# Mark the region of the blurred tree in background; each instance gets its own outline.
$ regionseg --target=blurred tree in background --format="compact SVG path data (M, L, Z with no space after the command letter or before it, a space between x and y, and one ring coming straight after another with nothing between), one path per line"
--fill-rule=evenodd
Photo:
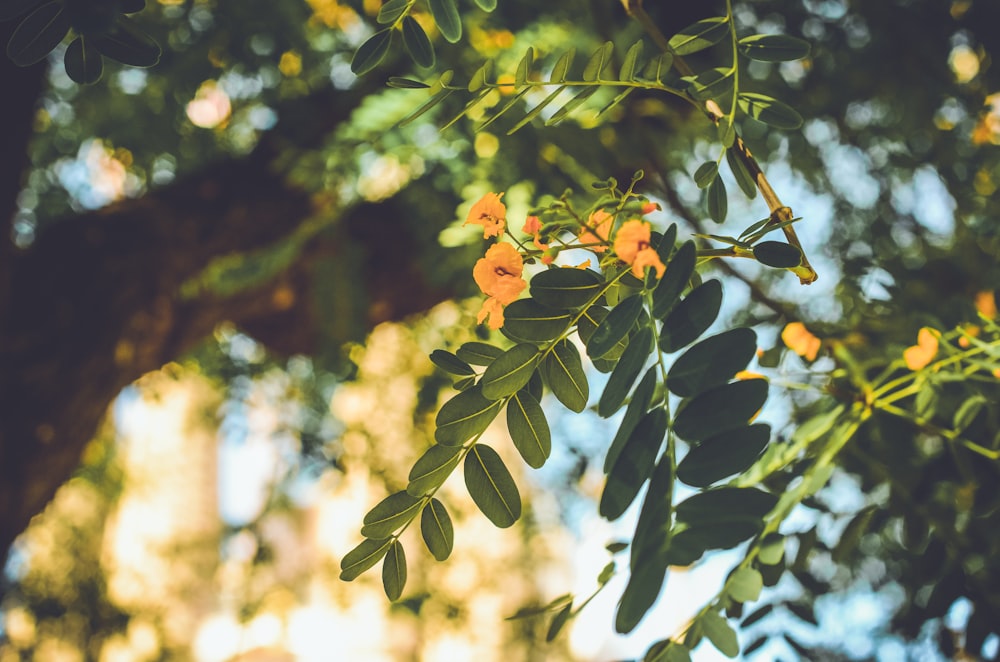
M474 129L510 96L496 90L445 132L437 128L462 110L467 99L455 94L413 123L398 125L426 99L420 91L386 88L390 75L431 81L446 67L464 82L490 57L496 72L513 74L528 46L548 68L567 46L588 54L610 39L615 68L644 29L618 2L552 3L501 1L493 12L462 4L463 39L444 40L420 3L414 15L431 36L436 67L417 68L396 39L384 62L360 78L350 71L355 51L375 30L381 2L158 0L132 18L163 47L158 65L142 70L105 60L102 80L87 87L71 82L62 64L65 45L47 62L21 68L2 58L0 214L8 224L0 254L0 542L11 550L4 581L2 659L191 659L220 659L254 648L245 642L213 655L193 635L225 640L230 623L209 617L226 610L267 632L267 617L322 592L326 607L286 619L283 628L359 630L386 609L379 601L336 621L331 603L351 604L356 585L335 585L337 558L350 549L360 513L385 493L405 487L405 470L433 439L433 416L451 384L424 359L434 349L476 339L471 266L483 250L477 230L461 227L470 205L489 191L504 191L510 218L522 218L539 200L644 169L640 192L662 203L657 226L677 221L683 233L729 232L769 213L761 201L730 195L728 224L717 230L690 175L715 152L716 130L689 103L641 89L607 115L596 115L607 93L554 127L537 120L506 137L517 117ZM813 44L806 60L749 65L746 86L789 103L806 119L800 130L777 131L747 119L740 131L782 198L803 220L795 225L821 280L805 289L791 275L746 261L712 261L708 268L726 282L726 321L755 327L776 392L783 381L817 388L780 390L766 414L782 440L836 404L865 399L859 385L892 372L923 326L949 333L941 343L967 348L995 320L1000 248L996 189L1000 176L1000 80L991 59L999 52L1000 4L985 0L854 2L843 0L758 0L732 3L739 31L799 35ZM898 411L875 410L840 453L829 487L804 503L786 527L786 574L740 635L745 650L802 659L1000 655L1000 576L991 560L998 550L1000 390L996 378L924 379ZM485 649L531 660L571 654L564 644L544 644L548 621L489 621L570 590L573 511L599 494L607 435L599 422L555 440L563 454L525 500L532 512L512 531L493 531L469 504L458 507L461 534L498 554L460 572L471 551L436 566L411 558L410 580L390 630L368 630L372 639L402 641L399 648L359 653L396 659L485 659ZM221 506L214 479L218 439L262 439L274 469L261 503L238 515L194 517ZM714 3L651 3L650 19L666 36L723 9ZM801 321L823 342L818 353L789 351L779 334ZM167 412L129 427L127 411L149 400ZM844 621L845 605L876 607L867 623ZM780 494L800 476L792 470L769 477L768 488ZM156 512L157 490L194 499ZM150 518L171 523L169 541L143 528ZM171 576L162 598L147 580ZM479 592L493 596L493 608L472 607ZM712 66L709 53L694 53L692 66ZM149 546L128 557L129 538ZM5 44L18 21L0 24ZM642 645L676 633L665 627Z

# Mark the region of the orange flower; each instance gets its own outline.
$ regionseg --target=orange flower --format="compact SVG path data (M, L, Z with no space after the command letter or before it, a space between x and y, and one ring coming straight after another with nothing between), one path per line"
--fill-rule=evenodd
M595 244L586 247L590 250L597 253L606 252L607 246L602 243L607 242L614 218L614 216L602 210L597 210L591 214L586 224L584 229L579 236L580 243L589 244Z
M474 280L487 297L477 318L477 322L481 323L489 316L489 328L496 330L504 324L503 306L515 301L528 284L521 276L523 269L523 259L514 247L507 243L499 243L490 247L483 258L479 259L473 269Z
M815 360L821 345L821 340L810 332L802 322L793 322L786 325L781 334L781 338L785 345L799 355L807 360L811 361Z
M647 202L643 204L640 213L643 215L647 215L655 211L661 210L660 204L651 202Z
M938 338L936 332L927 327L922 327L918 333L917 340L917 344L906 349L903 354L904 362L909 369L915 371L922 369L930 363L937 353L939 344Z
M977 293L975 297L975 307L978 312L988 319L996 319L998 311L994 291L985 290Z
M651 230L649 224L638 220L629 220L618 230L614 242L615 251L619 259L631 265L633 275L641 279L644 275L645 267L652 267L656 270L657 278L662 277L665 268L656 251L650 245Z
M548 245L540 241L540 236L541 224L540 219L536 216L527 216L525 224L522 229L522 232L533 236L533 245L540 250L545 251L548 247Z
M499 200L504 193L496 194L491 192L487 194L472 206L464 224L475 224L482 225L484 229L483 238L502 235L504 229L506 217L506 206Z

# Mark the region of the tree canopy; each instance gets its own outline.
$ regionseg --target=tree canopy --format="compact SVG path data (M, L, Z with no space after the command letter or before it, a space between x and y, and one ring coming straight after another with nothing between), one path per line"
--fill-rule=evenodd
M308 416L293 427L302 472L343 473L357 457L384 478L384 495L353 516L361 535L340 552L339 577L350 581L375 567L388 598L408 606L434 600L406 584L417 555L452 564L458 522L471 517L443 484L463 484L477 510L500 529L537 521L526 473L570 452L580 463L545 479L562 504L582 502L605 520L630 522L596 583L623 591L608 629L631 633L653 606L669 573L735 548L733 566L717 593L681 628L644 643L646 660L682 660L704 640L724 654L874 657L877 643L946 656L1000 657L1000 577L989 561L1000 545L1000 338L996 302L1000 271L996 192L1000 171L1000 82L994 67L1000 6L983 0L878 2L762 0L704 3L456 1L339 2L22 0L0 10L4 44L0 204L7 229L0 254L0 540L6 550L71 477L123 388L177 360L191 361L230 394L271 369L284 374ZM339 443L330 393L394 371L417 385L412 400L379 404L403 417L415 440L364 456ZM881 596L882 616L858 651L801 631L821 623L825 600L867 592ZM382 373L360 357L377 355L371 332L387 321L407 324L428 361L418 365L397 352ZM521 611L552 639L583 612L589 598L563 595ZM11 577L7 605L45 604L45 595ZM255 344L267 358L241 359L234 337ZM488 433L495 418L506 422L507 451ZM431 312L452 301L451 316Z

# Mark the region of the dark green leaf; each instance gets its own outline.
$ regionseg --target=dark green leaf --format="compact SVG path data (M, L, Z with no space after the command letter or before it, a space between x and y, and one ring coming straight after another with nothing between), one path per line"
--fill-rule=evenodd
M722 301L722 285L717 279L711 279L692 290L685 299L673 309L664 321L660 337L660 349L668 353L677 351L695 340L710 327L718 315Z
M406 489L411 496L420 497L439 487L447 478L457 465L460 458L461 446L452 446L432 445L424 453L416 462L409 472L409 482Z
M730 330L710 337L694 345L676 360L669 370L667 381L667 386L672 393L683 397L692 396L714 386L724 383L746 367L756 352L756 335L754 331L745 327Z
M665 557L661 554L659 558L651 559L635 568L624 591L616 613L615 624L616 632L624 634L632 631L654 604L661 591L666 575L667 564Z
M653 302L652 313L655 318L662 318L671 309L690 279L695 267L697 252L693 241L688 241L681 246L667 264L667 268L656 289L653 293Z
M562 54L554 66L550 76L550 82L557 83L563 83L566 79L567 75L575 54L575 49L572 48Z
M400 89L429 89L431 86L420 81L401 77L390 77L387 82L388 87Z
M734 601L743 603L756 601L759 597L763 587L763 579L760 572L755 569L748 567L742 567L737 570L729 579L727 583L727 593Z
M490 364L494 359L503 354L503 350L487 343L477 342L474 341L465 343L456 351L457 358L473 365L486 366Z
M595 304L586 309L579 319L577 325L578 337L585 347L599 326L607 317L609 310L600 305ZM603 372L610 372L614 366L614 362L621 356L628 343L628 336L621 339L604 357L593 361L594 365ZM609 365L606 370L602 365L606 360Z
M377 67L388 54L392 36L392 29L385 29L376 33L362 44L356 52L352 60L351 69L355 75L362 76Z
M64 62L67 75L78 84L94 84L101 78L103 71L103 63L101 54L93 47L91 39L83 36L79 36L71 42L65 53Z
M749 58L760 61L771 62L779 62L796 60L808 56L810 49L810 43L798 38L786 35L771 35L757 34L740 39L738 43L740 52Z
M345 555L341 562L341 572L339 578L344 581L351 581L375 565L384 556L394 539L389 538L375 540L367 538Z
M676 509L677 520L690 524L711 525L723 524L740 519L762 519L776 505L778 498L773 494L754 488L719 487L695 494L679 504Z
M720 16L701 20L685 28L669 39L669 46L675 55L687 55L704 49L720 41L729 35L729 23L727 18Z
M571 113L597 92L600 88L595 86L582 89L578 92L549 118L544 122L545 126L552 126L557 124L567 117Z
M474 374L474 371L469 364L450 352L438 349L433 351L430 355L430 360L440 369L450 374L462 376Z
M609 312L607 316L598 326L588 341L586 347L588 355L592 358L599 358L605 355L621 340L631 331L643 308L642 295L635 294L622 301Z
M651 473L666 431L667 423L667 416L664 408L656 408L645 415L636 426L611 469L600 501L599 512L605 519L614 520L621 516L632 502Z
M388 0L379 10L376 19L379 24L389 24L394 23L410 8L411 0Z
M607 41L594 52L585 66L582 76L582 80L587 81L594 81L600 79L603 72L609 62L614 49L614 45L611 41Z
M423 505L423 500L404 491L400 491L390 495L384 499L367 513L364 518L364 525L361 531L362 535L368 538L376 539L389 537L393 533L414 518Z
M519 121L510 129L507 131L507 135L511 135L532 121L550 104L559 96L566 87L561 85L547 97L534 107Z
M432 15L443 37L450 43L456 43L461 39L462 31L462 24L455 0L428 0L428 2Z
M765 424L756 424L751 426L735 428L706 439L692 448L677 467L677 477L685 483L697 487L705 487L723 478L742 472L749 468L760 455L770 439L770 427Z
M547 632L546 637L547 642L553 641L558 635L568 621L572 611L572 602L570 602L554 615Z
M567 604L572 603L573 599L573 594L565 594L555 598L547 604L543 605L522 607L513 615L505 618L504 620L511 621L536 616L562 608Z
M492 400L497 400L514 393L526 385L537 365L539 358L539 350L535 345L528 343L521 343L513 347L492 362L486 369L480 381L483 396Z
M726 188L721 178L717 178L712 181L708 188L707 195L707 205L710 218L717 223L721 223L725 221L727 214L727 208L728 202Z
M45 58L63 39L69 30L70 25L61 3L49 2L40 6L23 19L11 36L7 46L7 55L17 66L29 66Z
M735 81L734 69L726 67L720 67L707 70L696 75L682 79L688 83L687 92L693 99L703 101L724 96L732 92Z
M739 646L737 637L735 632L723 616L714 611L709 611L704 613L700 620L703 632L710 642L726 657L733 658L739 656Z
M447 559L453 549L454 539L454 531L451 519L444 505L438 500L432 498L421 514L421 532L423 539L429 550L436 560L443 561Z
M479 8L486 12L490 12L494 11L497 5L497 0L475 0L475 2Z
M505 321L503 330L518 340L537 342L552 340L560 336L570 324L572 317L568 311L554 309L543 305L532 299L528 298L518 300L509 305L504 312Z
M769 603L762 606L744 618L740 623L740 628L742 629L747 628L763 619L772 612L774 608L774 604Z
M694 175L694 180L699 188L705 188L711 184L714 181L718 174L718 164L714 161L708 161L700 165Z
M800 249L794 246L783 242L773 241L765 241L759 243L753 247L753 252L756 259L764 265L776 268L792 268L801 265L802 255Z
M642 76L644 79L662 82L663 77L670 71L673 63L673 54L669 53L663 53L651 59L643 69Z
M549 268L537 274L532 279L530 285L530 293L533 299L544 305L558 309L573 309L591 303L604 286L604 282L599 273L589 269L561 268Z
M956 411L953 417L953 427L956 433L960 433L966 429L975 419L987 401L983 396L977 393L964 401Z
M483 86L487 84L492 72L493 61L488 59L477 70L471 77L467 87L468 91L473 92L479 91Z
M519 493L513 479L497 453L491 448L482 444L476 444L467 454L464 464L464 473L466 485L471 497L479 508L496 527L503 528L510 527L521 515L521 505Z
M877 507L873 505L864 508L854 516L844 529L838 542L832 551L831 557L834 563L843 563L855 549L868 528L871 521L876 512Z
M629 344L613 370L609 378L598 404L598 414L603 417L609 417L619 409L624 402L628 393L650 355L653 347L654 336L652 328L648 325L641 328L630 340Z
M761 379L749 379L715 387L694 397L683 401L673 422L673 431L684 440L691 442L704 440L726 431L742 427L764 404L768 391L768 381Z
M485 398L482 394L482 387L478 385L460 393L444 404L436 417L435 439L439 444L447 446L458 446L484 431L499 412L503 402Z
M132 19L121 16L115 24L115 28L111 32L94 37L94 46L105 56L122 63L135 67L151 67L160 61L160 45L150 36L138 28Z
M401 595L407 579L407 568L404 550L401 543L397 540L392 540L385 556L382 571L382 581L386 596L392 601L398 600Z
M404 46L413 60L419 66L425 68L435 66L435 55L432 43L418 22L409 15L403 19L402 28L402 33Z
M635 390L630 401L618 430L607 452L603 467L604 473L608 473L611 469L625 445L631 437L635 427L648 411L657 382L657 366L652 366L646 373Z
M766 95L746 92L738 95L738 103L743 112L759 121L779 129L796 129L801 126L803 121L800 114L788 105Z
M719 141L727 149L732 147L735 142L736 136L736 130L727 114L719 118L716 125Z
M533 468L541 468L551 452L551 439L549 427L543 411L536 398L526 389L521 389L511 398L507 406L507 418L508 430L516 448L527 464Z
M626 53L619 71L619 80L627 82L634 80L635 73L638 59L641 55L643 47L643 43L641 39L631 45Z
M667 543L667 536L671 523L673 493L674 489L673 458L670 454L664 454L660 458L650 478L650 484L644 499L635 530L630 557L630 567L633 572L640 566L652 560L663 558Z
M738 154L734 147L730 147L726 152L726 156L728 164L740 189L750 200L755 199L757 192L756 184L743 160Z
M691 662L689 649L683 645L674 641L670 641L663 650L658 653L650 662Z
M533 65L533 60L534 52L532 47L528 47L519 63L515 76L515 86L520 86L525 85L531 73Z
M562 404L572 411L579 413L585 409L589 395L589 385L582 366L582 362L579 353L574 345L566 340L562 340L555 344L552 350L544 359L541 369L544 379L553 393Z

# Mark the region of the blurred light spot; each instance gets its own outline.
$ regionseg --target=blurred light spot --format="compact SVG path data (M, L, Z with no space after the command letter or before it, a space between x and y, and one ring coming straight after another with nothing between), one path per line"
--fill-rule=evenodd
M200 628L195 638L193 647L196 658L201 662L222 662L231 658L238 652L241 636L240 627L230 615L219 615L206 620Z
M115 157L115 152L98 139L85 142L81 145L75 160L61 160L55 167L61 185L84 207L90 209L98 208L125 196L127 187L128 174L124 163Z
M227 121L231 114L231 103L228 95L218 87L215 81L206 81L199 88L193 100L187 104L186 113L190 121L196 126L203 128L213 128Z
M980 69L980 59L969 46L962 44L954 47L949 56L949 65L954 73L958 83L967 83L977 76Z
M481 132L476 135L474 147L477 156L482 159L492 158L497 152L499 148L499 140L495 135L485 132Z
M281 56L278 67L282 74L288 77L294 77L300 75L302 68L302 57L295 51L286 51Z
M980 145L989 143L996 144L1000 144L1000 93L995 93L986 97L984 101L986 112L982 115L973 131L971 138L973 144Z

